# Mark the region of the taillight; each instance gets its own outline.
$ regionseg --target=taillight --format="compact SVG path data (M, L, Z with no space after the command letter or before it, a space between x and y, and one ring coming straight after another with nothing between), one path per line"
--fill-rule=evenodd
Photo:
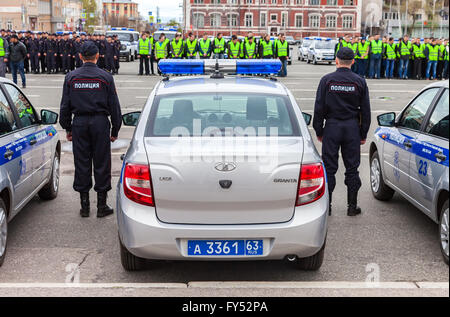
M145 165L126 164L124 172L124 180L123 178L124 190L125 196L129 199L137 203L149 206L154 206L154 202L151 184L150 171L149 166Z
M324 169L322 164L316 164L302 165L301 169L299 186L298 189L298 194L296 206L299 206L309 204L319 199L324 195L325 191L325 183L326 185Z

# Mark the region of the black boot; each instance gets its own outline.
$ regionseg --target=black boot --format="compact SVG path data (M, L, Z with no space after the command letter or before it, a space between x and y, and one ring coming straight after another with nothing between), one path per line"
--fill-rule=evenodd
M357 206L357 202L358 192L356 191L348 191L348 211L347 215L352 217L361 214L361 208Z
M100 218L106 217L110 215L114 212L112 208L110 208L107 204L107 193L105 192L100 193L99 191L97 198L98 196L97 208L98 206L97 217Z
M80 214L82 218L85 218L89 217L90 213L90 208L89 193L80 193L81 207Z

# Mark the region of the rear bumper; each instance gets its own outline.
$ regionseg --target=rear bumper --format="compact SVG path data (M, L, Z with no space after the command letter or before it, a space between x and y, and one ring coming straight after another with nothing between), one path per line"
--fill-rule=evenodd
M196 261L207 260L282 260L288 255L296 255L301 258L314 255L320 250L324 243L327 231L328 207L328 193L321 199L311 204L296 209L294 216L289 222L276 224L248 225L189 225L169 224L159 221L154 208L139 205L127 199L119 186L117 201L117 213L120 239L125 247L134 255L142 258L158 260L192 260ZM264 255L259 257L191 257L187 255L187 239L191 240L212 239L263 239L266 245Z

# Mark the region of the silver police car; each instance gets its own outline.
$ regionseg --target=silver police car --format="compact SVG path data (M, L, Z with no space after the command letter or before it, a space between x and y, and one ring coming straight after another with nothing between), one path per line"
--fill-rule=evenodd
M57 123L58 114L47 110L42 110L39 116L27 98L15 84L5 78L0 78L0 267L3 263L6 253L8 233L8 223L37 193L41 199L50 200L57 197L59 187L60 143L57 136L57 132L52 125Z
M237 76L222 76L226 68L233 68L240 75L239 64L244 62L223 60L211 76L193 76L166 78L155 86L142 112L126 114L123 119L125 125L137 126L131 144L124 158L123 167L117 190L117 212L122 264L127 271L141 269L148 260L287 260L303 270L318 270L323 261L326 238L329 200L323 164L307 128L312 116L302 113L290 91L275 79L265 79ZM178 61L174 69L183 74L197 73L191 64L203 64L202 70L211 60ZM249 68L257 74L265 73L256 60ZM181 70L183 62L188 64L185 70Z
M399 193L433 220L439 224L439 238L440 246L444 259L447 264L449 259L449 234L448 230L449 214L449 82L445 81L436 83L428 86L420 92L398 116L394 113L383 114L378 117L379 128L375 131L375 140L370 146L371 182L372 193L376 199L386 201L392 198L395 192Z

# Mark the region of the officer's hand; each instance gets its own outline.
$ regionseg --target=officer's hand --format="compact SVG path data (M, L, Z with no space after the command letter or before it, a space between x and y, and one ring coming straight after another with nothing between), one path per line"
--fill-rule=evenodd
M66 137L67 141L72 142L72 133L71 132L67 132L67 133Z
M322 135L321 137L317 137L319 142L321 142L322 144L323 139Z
M113 143L119 138L115 137L112 137L111 135L110 139L112 143L113 141Z
M8 61L7 57L6 59L5 57L4 62L7 63Z
M361 140L361 145L365 145L366 144L366 140Z

